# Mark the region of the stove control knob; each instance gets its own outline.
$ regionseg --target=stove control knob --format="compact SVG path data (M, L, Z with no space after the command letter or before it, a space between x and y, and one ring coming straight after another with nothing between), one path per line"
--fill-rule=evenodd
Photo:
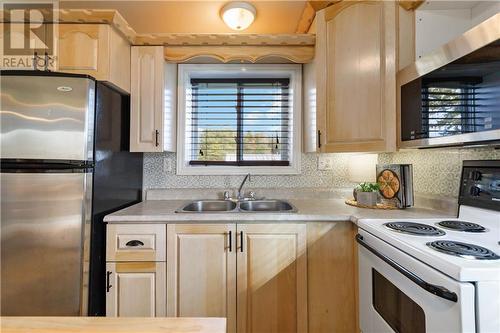
M470 192L471 196L479 196L481 191L481 189L480 188L476 186L472 186L470 189Z
M473 171L472 170L471 175L472 180L477 181L481 180L482 176L482 173L479 171Z

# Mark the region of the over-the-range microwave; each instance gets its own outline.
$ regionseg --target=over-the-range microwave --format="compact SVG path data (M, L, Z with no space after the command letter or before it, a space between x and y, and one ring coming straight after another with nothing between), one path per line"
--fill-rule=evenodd
M400 90L400 148L444 146L487 144L500 144L500 12L433 53L423 57L398 73L398 86Z

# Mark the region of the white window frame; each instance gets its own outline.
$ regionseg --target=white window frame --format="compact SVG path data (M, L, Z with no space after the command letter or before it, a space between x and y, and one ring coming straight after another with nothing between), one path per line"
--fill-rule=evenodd
M249 173L259 175L292 175L301 173L302 97L302 66L298 64L180 64L178 68L178 116L177 139L177 175L241 175ZM186 95L191 86L191 78L269 78L276 77L290 79L290 95L292 120L291 129L292 136L290 152L291 156L289 166L232 166L204 165L189 165L190 146L186 136Z

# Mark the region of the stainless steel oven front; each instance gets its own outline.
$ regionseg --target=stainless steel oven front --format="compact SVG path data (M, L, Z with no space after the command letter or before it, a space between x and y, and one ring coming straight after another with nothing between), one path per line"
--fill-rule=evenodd
M473 283L456 281L365 231L360 229L357 239L358 243L360 328L363 333L387 333L394 332L403 333L448 332L452 333L475 332L475 292Z

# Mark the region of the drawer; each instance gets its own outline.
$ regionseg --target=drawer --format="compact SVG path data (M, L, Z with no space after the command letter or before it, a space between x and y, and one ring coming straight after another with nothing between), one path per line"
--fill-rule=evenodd
M166 224L108 224L107 229L106 261L165 261L166 257Z

